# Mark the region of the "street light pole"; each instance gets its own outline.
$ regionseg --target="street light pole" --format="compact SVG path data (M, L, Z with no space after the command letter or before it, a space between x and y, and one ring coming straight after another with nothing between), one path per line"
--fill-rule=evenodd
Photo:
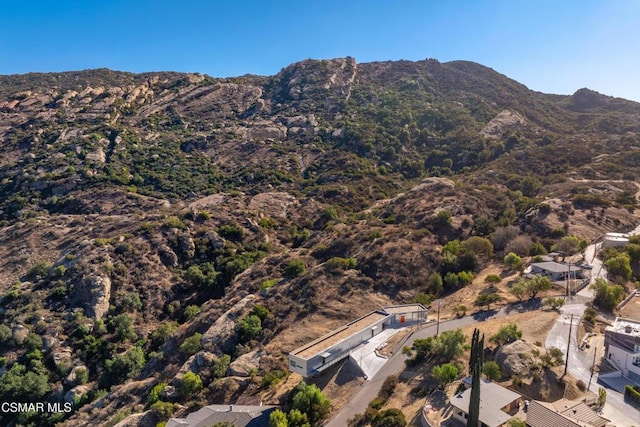
M571 336L573 321L573 314L571 314L570 323L569 333L567 346L567 350L565 360L565 366L563 376L566 375L568 367L569 354L570 346Z
M440 303L438 303L437 306L437 319L436 332L435 336L438 337L439 332L440 314Z
M596 357L597 351L597 347L594 347L594 352L592 366L590 372L590 377L587 389L587 391L589 390L593 375L595 366Z

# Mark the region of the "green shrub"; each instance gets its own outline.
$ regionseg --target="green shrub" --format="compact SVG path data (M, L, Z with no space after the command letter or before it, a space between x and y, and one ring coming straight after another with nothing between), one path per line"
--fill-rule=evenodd
M180 346L180 352L188 356L190 356L198 352L201 348L201 343L202 333L195 333L195 334L185 339Z
M485 283L489 283L496 284L501 282L503 280L502 279L499 275L495 274L489 274L489 275L485 277L484 281Z
M276 369L268 372L263 376L262 383L262 387L270 387L275 385L279 383L283 379L287 377L287 372L280 370Z
M199 314L201 310L199 306L195 305L190 305L186 307L184 311L183 316L185 322L191 321L198 314Z
M76 377L76 384L82 385L87 383L89 378L89 373L87 369L83 368L80 368L75 371Z
M304 261L300 259L293 259L287 264L284 270L284 275L290 278L297 277L301 275L305 272L307 267Z
M224 378L227 374L227 372L231 359L230 355L225 354L213 361L212 372L212 377L215 379Z
M515 323L511 323L506 325L501 326L498 332L489 338L489 341L494 343L498 345L498 346L514 342L522 337L522 332Z
M225 224L219 227L219 234L226 239L237 242L241 241L244 235L244 230L241 226L234 224Z
M179 383L178 392L181 398L184 399L190 398L202 390L203 384L200 376L190 371L185 373Z
M165 420L171 418L177 406L174 403L161 401L157 401L150 406L151 411L158 419Z
M353 257L346 258L338 257L333 257L327 261L325 265L330 271L343 270L355 269L357 266L357 260Z
M251 314L244 318L239 321L236 326L236 331L238 338L241 343L245 343L250 341L258 337L262 330L262 321L257 315Z
M167 386L168 384L165 382L160 382L154 386L148 394L146 404L151 405L155 403L160 400L160 397L163 391Z
M640 405L640 386L636 386L629 385L625 386L625 390L624 394L625 398L628 398L637 404Z
M175 321L169 321L161 324L155 329L152 332L150 337L151 339L151 348L158 348L163 345L167 338L177 329L178 325Z
M28 270L27 277L34 279L39 279L47 277L52 266L53 265L43 260L39 260Z

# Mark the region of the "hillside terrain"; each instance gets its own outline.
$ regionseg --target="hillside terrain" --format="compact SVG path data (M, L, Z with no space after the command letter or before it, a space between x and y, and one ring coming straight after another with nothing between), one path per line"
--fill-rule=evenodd
M436 60L358 63L351 57L324 61L308 60L285 67L276 75L218 79L198 74L164 73L131 74L103 69L61 73L0 76L0 400L71 402L74 411L60 414L1 414L0 423L83 425L111 423L164 401L145 417L153 424L172 412L209 403L287 403L272 391L288 372L286 354L298 346L381 305L433 299L458 292L491 261L511 251L526 257L534 245L550 252L567 235L591 242L607 231L625 231L638 225L636 193L640 190L640 104L582 89L570 96L540 94L482 65L461 61L441 63ZM195 372L201 381L188 383Z

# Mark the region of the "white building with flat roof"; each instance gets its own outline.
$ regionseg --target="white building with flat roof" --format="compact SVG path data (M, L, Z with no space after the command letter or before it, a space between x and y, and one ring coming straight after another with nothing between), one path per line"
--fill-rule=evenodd
M379 310L373 311L298 348L289 353L289 369L307 378L314 376L348 357L352 350L381 332L387 328L417 324L426 322L427 310L422 304L409 304L384 307Z
M630 235L627 233L623 233L609 232L611 233L606 233L603 239L602 248L616 247L620 247L625 246L629 243L629 239Z
M620 370L623 377L628 378L630 383L640 383L640 321L618 317L613 324L605 329L605 348L607 360Z

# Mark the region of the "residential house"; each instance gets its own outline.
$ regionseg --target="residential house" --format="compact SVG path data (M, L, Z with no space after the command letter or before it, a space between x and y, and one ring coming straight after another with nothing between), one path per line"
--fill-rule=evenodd
M208 405L195 412L191 413L185 418L170 418L165 427L209 427L215 424L222 423L236 427L268 427L270 414L277 408L274 406L255 406L233 405Z
M495 383L482 381L480 384L480 410L479 415L480 427L497 427L505 425L518 411L519 407L520 395ZM452 417L463 424L467 422L470 400L471 390L470 388L458 394L451 398L450 402L453 407Z
M529 402L526 418L526 424L530 427L603 427L609 425L609 420L600 416L590 407L581 401L570 401L565 398L553 403L534 401Z
M532 263L530 267L530 274L534 275L539 274L548 277L552 281L561 281L565 280L569 277L573 279L583 277L579 267L575 265L558 263L556 262L550 261L546 262Z
M608 361L621 371L622 376L628 379L630 383L640 383L640 321L618 317L613 324L605 329L605 354Z

